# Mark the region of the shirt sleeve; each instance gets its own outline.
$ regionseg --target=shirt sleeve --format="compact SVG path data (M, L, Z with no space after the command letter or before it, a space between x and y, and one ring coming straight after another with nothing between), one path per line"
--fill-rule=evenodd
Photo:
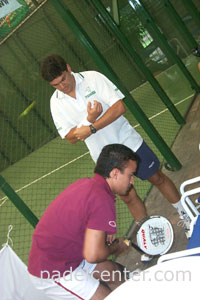
M70 114L66 114L62 108L61 106L55 105L56 101L56 94L54 93L51 98L50 105L51 114L53 119L53 121L58 132L61 137L62 138L64 139L71 129L77 126L77 124L70 118Z
M102 197L102 196L98 197L97 194L92 201L91 204L88 220L86 227L90 229L99 230L106 232L108 234L116 234L117 230L116 225L116 216L115 205L107 195Z
M92 124L92 123L87 120L87 115L77 126L77 128L80 128L82 126L88 126Z
M94 86L95 84L95 89L97 92L97 93L104 103L108 105L109 106L111 106L118 101L124 98L125 97L123 93L116 87L114 83L110 81L107 77L102 74L98 72L94 72L93 80Z

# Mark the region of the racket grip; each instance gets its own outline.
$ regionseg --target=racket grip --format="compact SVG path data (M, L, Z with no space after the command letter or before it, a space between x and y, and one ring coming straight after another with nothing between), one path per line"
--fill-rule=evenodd
M126 239L125 238L124 242L127 246L131 246L136 250L139 252L144 254L145 252L141 249L139 249L141 248L130 240Z
M123 242L129 247L130 245L130 241L127 239L126 238Z

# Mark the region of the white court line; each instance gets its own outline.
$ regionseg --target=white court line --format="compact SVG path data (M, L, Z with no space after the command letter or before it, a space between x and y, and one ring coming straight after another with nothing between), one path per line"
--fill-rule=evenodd
M167 107L166 109L165 109L154 115L148 118L148 120L151 120L155 118L165 112L169 110ZM176 106L182 103L193 96L195 94L191 94L191 95L178 102L175 104L174 105ZM137 124L133 127L135 128L140 126L140 124Z
M89 154L89 151L85 153L65 164L44 175L37 179L33 181L19 189L15 191L16 193L19 192L33 184L34 184L50 175L63 168L74 162L88 154ZM4 199L4 202L0 204L1 207L8 198L7 196L5 197L0 199L0 201L3 201Z
M88 154L89 154L89 151L82 155L63 165L48 173L33 181L19 189L15 191L16 193L21 191L26 188L34 184L50 175L74 162ZM168 111L168 108L167 108L148 118L148 120L151 120ZM191 95L183 99L175 104L175 106L176 106L182 103L193 96L195 94L191 94ZM2 198L0 200L1 201L3 202L0 205L1 206L5 203L8 198L7 196ZM140 126L140 124L137 124L133 127L136 128Z

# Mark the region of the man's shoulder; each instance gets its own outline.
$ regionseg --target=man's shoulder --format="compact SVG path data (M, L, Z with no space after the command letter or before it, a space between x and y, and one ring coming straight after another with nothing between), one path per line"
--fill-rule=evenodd
M87 71L79 73L83 76L83 85L84 83L88 85L88 83L90 87L96 90L100 86L104 86L105 81L106 77L101 73L97 71L91 70L92 71Z
M81 178L74 182L70 184L66 190L69 190L67 189L74 191L75 188L79 188L78 189L80 193L80 189L83 193L84 190L86 193L91 193L89 194L95 193L96 196L102 194L102 193L107 194L109 190L109 194L110 192L110 190L108 185L106 181L101 175L96 174L92 177L85 177ZM99 191L98 192L98 193L95 192Z
M94 70L90 70L88 71L80 72L80 73L84 78L88 78L93 79L97 77L102 77L100 76L104 75L99 72Z
M50 98L50 102L53 103L58 97L58 90L55 90L51 96Z
M65 96L61 91L55 90L50 98L50 105L51 109L56 109L58 106L58 99L63 99Z

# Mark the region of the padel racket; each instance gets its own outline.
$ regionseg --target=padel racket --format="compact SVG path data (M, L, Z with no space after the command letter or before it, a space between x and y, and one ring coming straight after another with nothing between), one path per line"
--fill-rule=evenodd
M168 252L172 245L174 238L173 229L171 224L165 217L161 216L151 216L147 218L137 227L139 227L136 232L136 240L137 244L133 243L133 241L127 240L124 241L129 245L133 247L140 252L143 253L153 256L165 254L167 252Z

